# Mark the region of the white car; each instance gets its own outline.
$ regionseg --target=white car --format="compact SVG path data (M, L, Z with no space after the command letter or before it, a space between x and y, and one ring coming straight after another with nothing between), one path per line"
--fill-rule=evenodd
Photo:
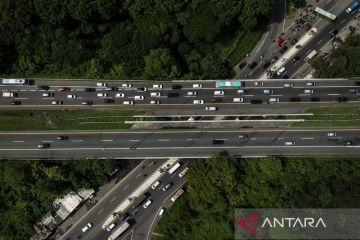
M273 94L273 90L271 89L264 89L263 92L265 94Z
M123 101L123 104L126 105L134 105L134 101Z
M165 211L165 208L161 208L159 212L159 216L163 216Z
M152 100L151 99L150 104L160 104L160 101L158 100Z
M233 101L235 103L240 103L244 102L244 98L234 98Z
M160 184L160 181L157 181L153 183L151 187L152 189L156 189Z
M107 227L107 231L111 231L116 225L117 224L113 223Z
M270 98L269 101L271 103L275 102L279 102L279 98Z
M315 86L315 82L308 82L307 81L306 86Z
M264 84L265 83L261 82L256 81L255 83L254 81L254 85L257 86L263 86Z
M285 146L295 146L295 142L293 141L286 141L285 144Z
M61 105L64 103L61 101L52 101L51 104L54 105Z
M134 96L134 100L140 100L140 101L144 100L144 96Z
M238 92L236 93L242 94L246 93L245 89L240 89L236 91Z
M193 100L193 104L204 104L204 100Z
M294 85L295 84L289 83L285 83L283 86L286 88L292 88Z
M96 86L99 87L107 87L107 83L97 83Z
M224 91L214 91L214 95L217 96L223 96L225 94Z
M42 97L54 97L54 93L44 93L43 92Z
M152 203L152 200L150 199L148 200L147 200L143 206L145 208L149 207Z
M313 92L313 89L305 89L304 92L306 94L313 94L314 90Z
M66 96L68 97L66 98L71 99L75 99L78 97L74 94L71 94Z
M188 170L188 167L187 167L183 169L178 175L181 179L187 172Z
M154 84L153 87L155 89L162 89L163 87L163 85L161 84Z
M215 106L208 106L210 107L205 107L205 110L208 111L217 111L218 108Z
M327 136L330 137L335 137L336 135L336 133L334 132L331 132L327 133Z
M198 83L197 84L193 84L193 88L202 88L202 84Z
M116 93L115 96L117 98L124 98L125 96L125 94L123 93Z
M151 92L150 95L150 97L161 97L161 93L159 92Z
M188 91L186 95L189 96L196 96L197 94L197 92L195 91L190 91L189 93Z
M123 83L121 86L125 88L131 88L132 86L132 84L128 83Z
M99 93L98 92L97 97L106 97L109 95L106 93Z
M87 225L86 223L86 226L82 228L82 232L85 232L89 230L93 225L90 221Z
M285 67L282 67L279 71L278 69L277 75L279 76L285 72Z

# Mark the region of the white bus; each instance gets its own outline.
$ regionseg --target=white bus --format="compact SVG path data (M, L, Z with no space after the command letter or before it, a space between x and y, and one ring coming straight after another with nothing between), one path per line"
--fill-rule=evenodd
M130 226L130 225L127 221L123 223L117 228L116 229L108 238L108 240L115 240L117 238L127 230Z
M169 174L173 174L181 165L180 163L176 163L175 165L170 168L168 172Z
M305 59L305 61L309 61L311 59L315 56L316 56L318 52L315 50L314 50L310 52Z

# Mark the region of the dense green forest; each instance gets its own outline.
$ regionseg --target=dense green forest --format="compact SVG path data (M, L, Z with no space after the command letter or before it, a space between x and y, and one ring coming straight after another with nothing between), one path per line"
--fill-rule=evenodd
M188 181L187 193L177 201L173 207L167 211L164 217L156 228L152 239L164 239L161 235L166 236L166 239L180 240L215 239L234 239L234 208L343 208L360 208L360 158L330 157L307 158L303 157L272 157L253 159L236 159L229 157L214 156L210 159L196 162L189 170L187 175Z
M96 188L101 185L107 180L112 169L116 166L125 169L127 162L121 162L98 160L64 161L9 161L1 160L0 166L0 239L8 240L13 239L29 239L34 231L32 225L39 220L41 216L51 209L51 203L57 197L75 188L79 187Z
M329 56L325 59L318 57L311 61L311 65L316 69L315 77L326 78L334 78L341 77L339 78L348 77L360 77L360 35L353 35L348 38L343 44L343 45L333 50Z
M164 0L55 0L51 1L37 0L0 0L0 74L36 76L58 76L94 78L146 78L157 79L180 78L210 78L225 77L231 74L231 64L235 65L245 53L253 47L261 32L261 24L271 9L271 0L192 0L186 1Z

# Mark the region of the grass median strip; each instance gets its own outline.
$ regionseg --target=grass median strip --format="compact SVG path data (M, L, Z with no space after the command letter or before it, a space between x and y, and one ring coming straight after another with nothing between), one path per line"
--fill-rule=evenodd
M0 110L0 131L16 131L39 130L92 130L115 129L128 129L133 124L125 124L125 121L134 120L133 115L144 114L146 111L136 110Z

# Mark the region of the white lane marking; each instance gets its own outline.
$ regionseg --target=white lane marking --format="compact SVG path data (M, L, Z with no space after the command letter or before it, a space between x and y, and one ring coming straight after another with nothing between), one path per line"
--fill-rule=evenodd
M256 138L250 138L250 140L256 140Z
M25 100L30 98L17 98L19 97L13 99L20 100Z
M110 202L113 202L117 197L116 196L112 198Z
M134 142L132 141L139 141L141 140L133 139L128 141Z
M305 140L313 140L315 138L313 137L303 137L300 139Z
M104 210L102 209L96 214L98 215Z
M28 91L23 89L19 91L23 92Z
M244 97L253 97L255 95L241 95Z
M339 94L326 94L329 96L337 96L341 94Z
M260 52L259 51L263 45L269 33L270 32L267 32L263 41L260 45L258 49L257 48L256 53Z
M323 40L324 39L320 39L317 43L318 44L320 44Z
M72 140L72 142L83 142L85 140Z
M129 184L123 188L123 191L125 191L129 186Z
M345 22L345 19L344 19L339 23L341 24Z
M25 141L20 140L18 141L11 141L14 143L23 143Z
M34 92L38 91L36 90L30 90L28 91Z
M136 179L140 177L142 173L139 173L136 177Z
M278 95L270 95L274 97L279 97L284 96L280 94Z
M276 138L279 140L284 140L284 138Z
M50 140L45 140L40 142L45 143L51 143L55 141Z
M111 142L115 140L112 139L109 139L105 140L100 140L103 142Z
M159 143L161 140L161 142L170 141L170 139L158 139Z

